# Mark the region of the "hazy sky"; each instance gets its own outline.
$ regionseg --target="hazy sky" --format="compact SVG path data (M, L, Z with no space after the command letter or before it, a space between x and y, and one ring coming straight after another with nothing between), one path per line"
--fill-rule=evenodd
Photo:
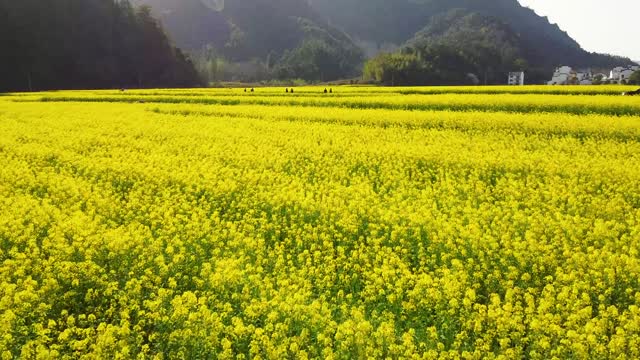
M539 15L548 16L552 23L556 23L565 31L575 39L587 50L626 56L640 62L640 31L638 19L640 12L640 0L519 0L521 4L535 10Z

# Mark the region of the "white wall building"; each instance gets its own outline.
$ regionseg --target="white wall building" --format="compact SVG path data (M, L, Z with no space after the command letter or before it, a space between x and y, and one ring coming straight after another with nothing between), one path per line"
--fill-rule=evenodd
M510 72L508 76L508 85L516 85L523 86L524 84L525 73L523 72Z
M593 78L593 74L591 70L587 70L585 71L581 71L576 73L576 79L580 82L584 81L585 80L589 80Z
M548 83L548 85L564 85L568 84L573 74L575 73L571 67L567 66L561 66L556 69L551 80Z
M624 81L629 79L633 73L640 70L640 66L629 66L627 67L617 67L611 70L609 78L611 81L620 82Z
M590 70L575 71L570 66L561 66L556 69L551 80L546 84L551 85L591 85L598 79L601 81L607 82L620 83L629 79L633 73L640 70L640 66L634 66L622 67L617 67L611 70L609 76L601 73L595 74Z

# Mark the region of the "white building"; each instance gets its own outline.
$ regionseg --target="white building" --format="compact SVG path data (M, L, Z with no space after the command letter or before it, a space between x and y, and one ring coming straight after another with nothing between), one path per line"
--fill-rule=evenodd
M629 78L635 71L640 70L640 66L621 67L617 67L612 70L608 76L602 73L593 73L592 69L580 70L577 71L568 66L561 66L555 70L552 80L548 82L548 85L591 85L595 83L606 82L620 82Z
M517 85L522 86L524 85L524 81L525 73L523 72L510 72L508 76L508 85Z
M591 80L593 78L593 74L591 70L590 69L588 70L576 72L576 79L580 82L587 80Z
M629 66L627 67L617 67L611 70L609 78L611 81L620 82L624 81L629 79L633 73L640 70L640 66Z
M575 73L571 67L567 66L561 66L556 69L551 80L548 83L548 85L568 85L572 77Z

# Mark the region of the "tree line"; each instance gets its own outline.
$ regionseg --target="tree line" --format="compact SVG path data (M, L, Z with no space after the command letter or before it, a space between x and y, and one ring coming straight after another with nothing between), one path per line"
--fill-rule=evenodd
M135 7L127 0L0 0L0 46L3 50L0 56L0 91L20 91L58 89L181 87L200 86L202 82L190 59L180 50L174 47L158 22L152 15L149 7Z

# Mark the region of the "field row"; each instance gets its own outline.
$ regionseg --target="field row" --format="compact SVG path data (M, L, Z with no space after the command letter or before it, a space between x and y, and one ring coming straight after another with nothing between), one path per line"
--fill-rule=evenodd
M14 101L39 102L136 103L136 102L205 105L253 105L303 107L338 107L352 109L375 109L431 111L438 110L531 113L552 112L576 114L600 114L618 116L640 116L640 101L635 97L589 96L525 95L490 95L482 94L470 95L448 94L444 95L366 96L334 96L330 94L312 97L265 96L257 94L219 96L214 93L210 96L134 95L98 95L89 92L70 94L62 93L39 96L25 96L13 98Z
M639 86L626 85L576 86L453 86L431 87L377 87L355 86L344 86L334 87L330 85L310 87L295 87L293 95L307 96L312 95L316 96L323 93L324 89L332 89L336 95L344 94L361 96L378 95L383 94L388 96L397 95L424 94L430 95L443 94L512 94L533 95L537 94L578 96L585 95L610 95L619 96L624 92L636 90ZM92 93L96 95L123 95L127 94L142 95L157 95L190 96L202 95L207 96L214 95L218 96L227 95L241 95L246 90L250 92L250 88L241 88L187 89L166 89L144 90L126 89L125 93L119 90L78 91L65 91L64 94ZM285 89L292 89L292 87L276 87L254 88L256 94L273 96L280 95L286 95Z
M276 121L287 121L299 123L321 123L351 125L386 128L391 127L403 127L409 129L448 129L466 133L489 132L528 134L550 137L571 137L579 139L590 138L609 138L621 141L640 141L639 117L633 116L614 117L600 114L580 115L551 113L510 113L500 112L494 113L478 112L434 111L390 110L386 109L363 109L308 107L302 109L288 106L242 105L220 105L216 106L187 104L131 104L151 112L186 117L207 117L212 121L230 117L234 118L261 119ZM84 106L79 102L76 107Z

